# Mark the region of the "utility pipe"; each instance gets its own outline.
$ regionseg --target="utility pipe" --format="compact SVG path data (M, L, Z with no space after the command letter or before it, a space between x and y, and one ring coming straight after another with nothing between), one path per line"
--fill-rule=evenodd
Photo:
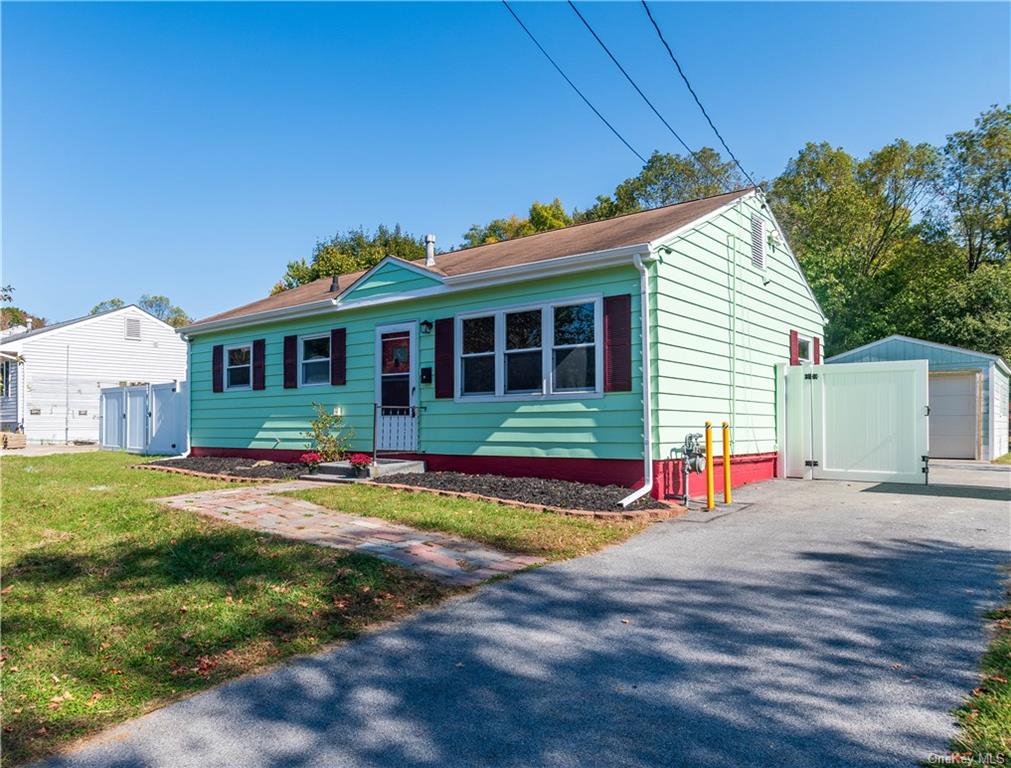
M650 312L648 267L644 264L640 255L635 253L632 260L640 274L641 299L640 304L641 328L642 390L643 410L643 440L644 482L642 487L634 491L619 502L622 507L626 507L651 492L654 484L652 456L651 389L651 374L649 320Z
M731 264L731 297L730 336L730 422L736 425L736 367L737 345L737 255L736 234L730 234L728 238L728 247Z
M707 510L711 510L715 507L714 478L713 444L712 429L712 423L706 420L705 426L706 464L706 476Z
M723 464L724 501L727 505L732 503L731 462L730 437L730 425L725 420L722 424Z

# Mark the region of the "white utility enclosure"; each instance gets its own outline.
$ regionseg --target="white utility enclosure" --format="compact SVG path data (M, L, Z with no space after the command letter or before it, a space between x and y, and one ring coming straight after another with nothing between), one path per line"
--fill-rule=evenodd
M926 360L896 362L785 366L777 366L779 431L784 443L780 452L780 475L810 479L833 479L876 482L925 483L924 460L928 453L928 369Z
M188 393L186 382L102 389L101 394L101 448L108 450L123 450L134 453L176 455L187 451Z

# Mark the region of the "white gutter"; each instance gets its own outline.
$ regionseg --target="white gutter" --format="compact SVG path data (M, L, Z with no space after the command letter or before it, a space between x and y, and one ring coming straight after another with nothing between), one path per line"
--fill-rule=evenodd
M643 263L640 254L634 254L633 261L640 273L641 295L640 311L641 321L641 338L643 421L643 433L644 485L618 502L623 507L627 507L652 491L654 482L652 463L651 385L649 318L650 313L649 296L648 268Z
M247 314L234 317L197 323L178 329L181 334L191 334L242 327L252 324L323 313L337 306L337 298L325 299L293 306Z

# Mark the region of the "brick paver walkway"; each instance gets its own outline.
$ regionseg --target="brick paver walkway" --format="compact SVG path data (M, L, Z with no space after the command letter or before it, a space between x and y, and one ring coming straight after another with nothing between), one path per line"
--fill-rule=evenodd
M315 482L296 481L288 483L208 491L163 498L156 500L175 509L193 512L241 526L323 546L362 551L420 572L445 583L464 586L474 585L490 577L512 572L543 562L542 558L505 553L471 541L435 532L425 532L379 519L340 513L300 499L278 495L285 491L317 487Z

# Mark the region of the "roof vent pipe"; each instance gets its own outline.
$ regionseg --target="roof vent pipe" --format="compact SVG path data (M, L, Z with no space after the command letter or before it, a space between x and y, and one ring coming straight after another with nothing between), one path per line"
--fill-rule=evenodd
M337 293L339 290L339 276L335 274L332 278L332 280L329 291L332 293Z
M425 263L425 267L435 267L435 244L436 238L434 234L426 234L425 239L426 254Z

